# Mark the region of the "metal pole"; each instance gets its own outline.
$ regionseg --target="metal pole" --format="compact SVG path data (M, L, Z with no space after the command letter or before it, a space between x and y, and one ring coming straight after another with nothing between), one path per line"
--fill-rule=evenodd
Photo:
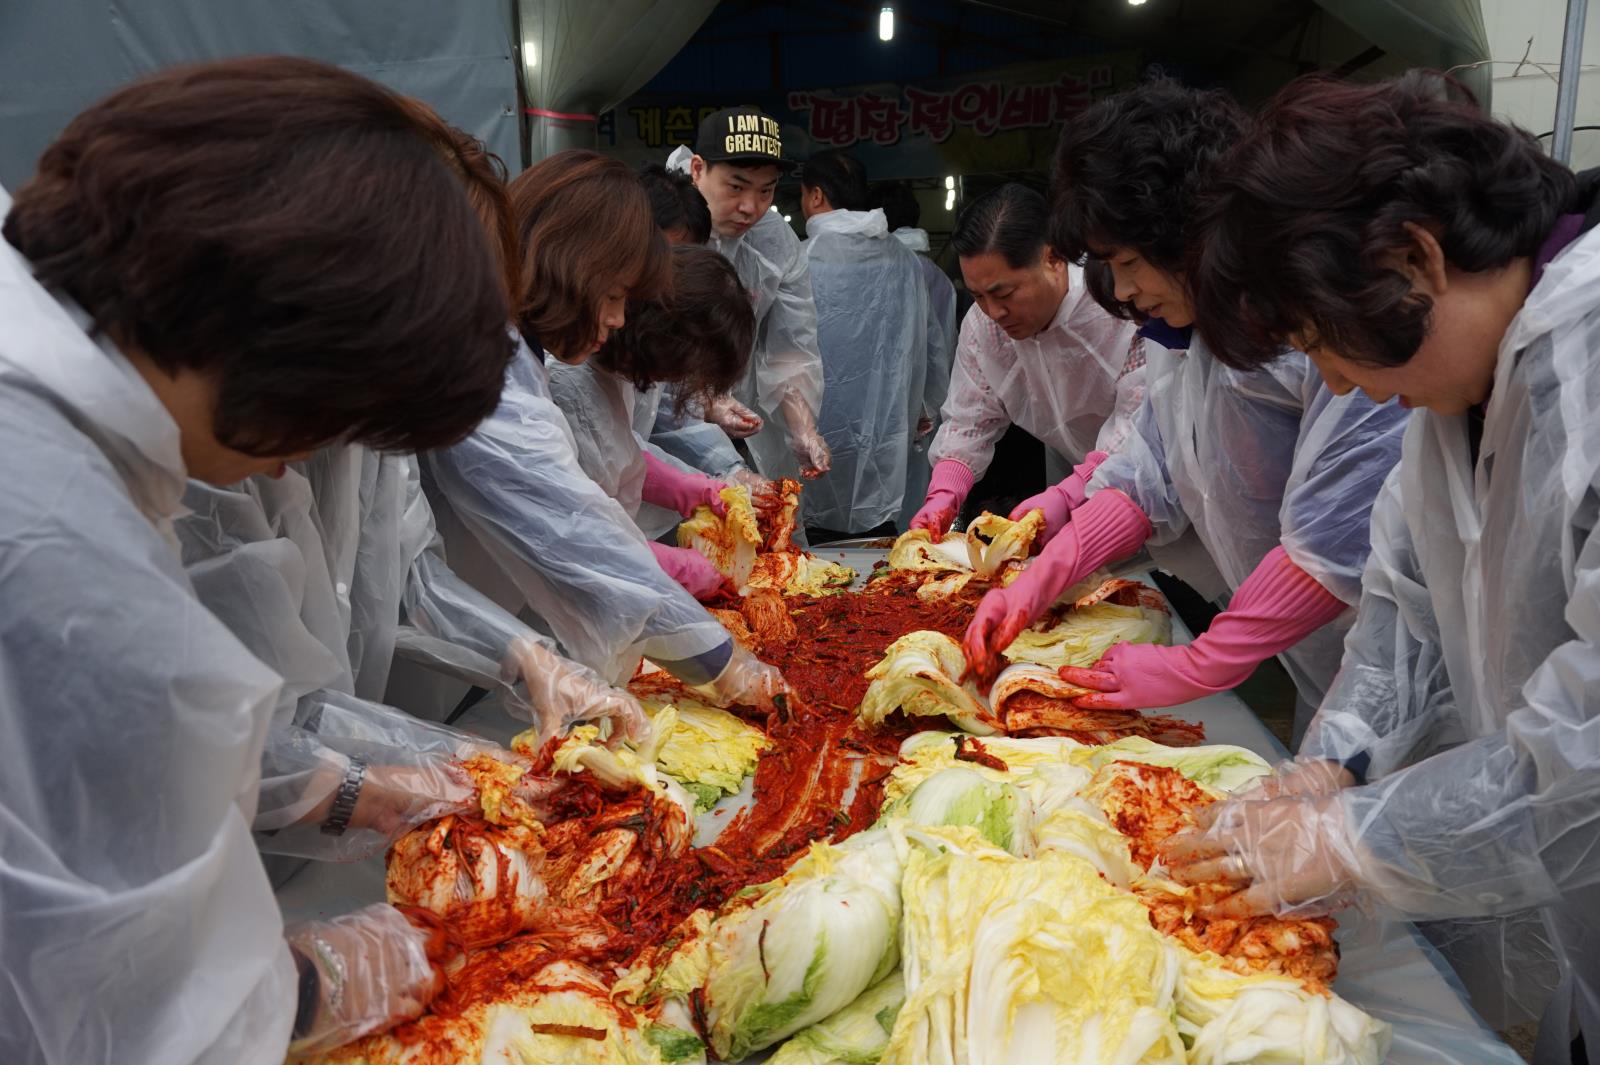
M1552 157L1564 164L1570 164L1583 46L1587 6L1587 0L1568 0L1560 64L1556 107L1553 128Z

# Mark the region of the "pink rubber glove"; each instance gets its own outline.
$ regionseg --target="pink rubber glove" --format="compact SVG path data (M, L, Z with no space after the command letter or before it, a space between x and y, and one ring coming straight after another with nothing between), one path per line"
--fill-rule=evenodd
M1348 606L1292 561L1281 546L1268 553L1234 595L1227 610L1217 616L1206 631L1187 646L1174 647L1146 644L1117 644L1107 651L1091 670L1064 666L1059 672L1067 682L1103 693L1072 700L1082 709L1132 709L1167 707L1233 688L1249 677L1262 661L1294 645L1341 615Z
M675 511L686 518L691 516L698 506L706 505L719 517L726 515L726 506L718 494L726 486L725 482L699 474L683 472L645 451L646 473L642 488L642 499L646 502Z
M992 590L985 595L964 637L963 648L970 672L986 686L1001 669L1001 653L1066 590L1105 563L1133 554L1149 537L1153 529L1144 512L1123 493L1106 488L1080 507L1064 531L1007 587Z
M661 568L696 598L703 601L714 597L727 583L726 578L714 568L706 558L695 550L664 545L652 541L649 545Z
M945 459L934 465L925 502L909 523L909 528L926 530L936 539L942 538L953 523L974 482L973 471L961 461Z
M1072 512L1085 503L1085 491L1089 480L1100 463L1108 457L1106 452L1095 451L1090 453L1082 463L1075 467L1072 473L1060 482L1025 500L1010 512L1009 517L1012 521L1020 520L1032 509L1042 510L1045 520L1045 528L1039 544L1049 543L1070 519Z

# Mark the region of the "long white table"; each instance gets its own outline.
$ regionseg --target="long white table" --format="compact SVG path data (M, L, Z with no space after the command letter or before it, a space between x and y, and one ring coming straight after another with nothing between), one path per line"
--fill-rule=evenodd
M1341 996L1394 1026L1394 1043L1387 1061L1400 1065L1521 1065L1522 1059L1480 1021L1455 975L1411 924L1352 911L1340 915L1341 966L1335 989ZM385 898L382 859L346 864L314 863L307 866L277 892L287 920L324 917L349 911ZM1238 697L1229 692L1163 711L1204 725L1208 742L1242 746L1273 762L1288 755L1283 746ZM520 725L489 709L458 722L466 729L506 742ZM887 551L849 548L815 551L821 557L853 566L864 577ZM730 798L716 821L705 821L701 837L713 835L715 830L748 795ZM1186 643L1193 637L1177 616L1173 618L1173 642Z

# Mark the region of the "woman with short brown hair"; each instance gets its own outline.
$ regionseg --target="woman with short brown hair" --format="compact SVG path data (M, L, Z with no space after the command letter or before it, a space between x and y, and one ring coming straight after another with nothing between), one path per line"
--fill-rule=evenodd
M576 368L588 360L625 325L628 304L671 291L666 244L655 226L645 190L625 165L590 152L568 151L543 161L512 182L511 195L522 243L522 276L516 323L529 345L512 364L500 407L466 442L425 455L427 486L451 558L479 587L515 611L525 605L538 614L568 653L614 683L625 683L644 656L691 685L706 685L720 702L768 707L784 686L780 675L733 642L726 631L662 565L626 511L584 472L572 428L552 398L547 358ZM682 492L681 507L720 506L718 483L699 477Z
M287 1045L329 1046L419 1012L437 985L421 935L387 905L286 933L250 834L262 742L281 684L194 596L173 535L186 477L231 484L339 440L396 450L451 444L494 407L511 353L497 272L477 219L425 134L391 92L358 76L309 60L260 57L169 70L120 90L78 116L41 158L37 177L8 200L0 256L0 614L0 822L1 1060L23 1063L279 1063Z

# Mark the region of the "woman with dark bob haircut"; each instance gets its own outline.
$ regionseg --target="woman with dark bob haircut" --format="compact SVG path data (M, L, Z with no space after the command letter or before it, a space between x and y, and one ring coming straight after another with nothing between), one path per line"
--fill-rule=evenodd
M649 459L649 489L642 484L646 467L625 411L602 427L570 423L552 394L551 369L584 369L592 357L617 370L626 389L607 393L619 405L643 378L679 377L692 391L721 384L731 369L725 341L694 351L680 343L651 350L639 345L662 338L654 311L630 339L624 328L630 316L655 300L674 307L673 260L653 218L645 189L626 165L591 152L567 151L545 159L510 185L522 260L517 323L527 343L512 365L499 409L463 443L425 455L426 488L451 558L480 589L515 610L531 608L570 655L614 684L626 684L643 656L691 685L705 685L719 702L766 707L784 688L782 676L737 644L694 595L708 595L723 582L702 558L647 541L627 510L610 494L659 503L686 517L702 504L721 511L721 482ZM687 297L707 318L695 335L723 328L749 332L741 314L722 305L728 290L696 269Z
M418 1013L439 986L422 935L388 905L286 931L250 834L263 741L282 685L197 599L179 558L174 530L187 477L229 485L339 440L387 450L437 446L460 440L495 405L512 348L497 271L477 218L427 136L393 94L368 80L313 61L263 57L172 69L121 89L76 117L40 159L37 175L11 199L0 190L0 453L5 470L0 515L0 823L0 937L6 944L0 995L0 1057L7 1061L281 1062L288 1047L325 1047Z
M1217 171L1223 151L1245 133L1249 120L1231 98L1158 78L1098 102L1066 123L1057 152L1052 188L1051 239L1070 260L1090 260L1090 290L1112 314L1145 323L1146 395L1125 440L1074 493L1071 519L1019 581L984 598L967 639L996 653L1067 589L1100 567L1151 544L1160 562L1194 584L1218 571L1230 596L1226 610L1191 644L1181 647L1121 644L1090 668L1071 670L1070 681L1100 693L1077 701L1086 710L1167 707L1234 687L1279 653L1298 689L1294 739L1303 732L1335 673L1368 550L1367 514L1383 480L1397 460L1406 411L1329 392L1303 354L1290 353L1252 374L1224 366L1194 308L1184 264L1195 239L1191 220ZM1190 529L1205 551L1180 550Z
M1295 796L1223 807L1206 833L1173 840L1168 859L1189 879L1222 874L1250 887L1218 907L1229 914L1321 912L1363 900L1420 920L1538 913L1542 922L1513 952L1547 939L1561 968L1561 987L1546 1009L1536 1061L1584 1060L1580 1036L1600 1041L1600 705L1600 318L1600 174L1575 175L1546 156L1533 136L1485 116L1463 88L1440 75L1419 72L1373 86L1304 79L1282 91L1232 157L1213 206L1197 276L1201 314L1225 320L1236 357L1260 361L1290 343L1304 347L1333 389L1416 406L1397 473L1387 481L1372 514L1372 556L1339 678L1324 701L1298 758L1267 791L1294 790ZM1521 957L1480 976L1508 989L1522 982Z

